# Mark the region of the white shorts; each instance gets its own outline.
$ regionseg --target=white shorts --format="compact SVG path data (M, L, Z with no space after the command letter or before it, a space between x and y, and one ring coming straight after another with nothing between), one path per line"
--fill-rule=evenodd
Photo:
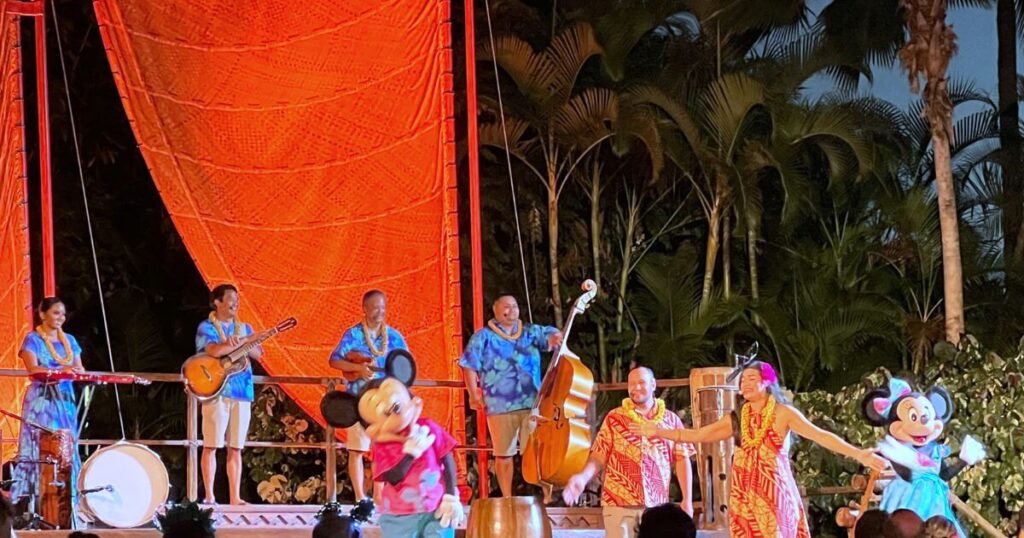
M202 429L204 444L204 448L224 448L226 439L228 448L243 449L246 440L250 422L251 412L251 402L222 397L217 398L202 404L202 414L203 420Z
M345 446L349 451L364 452L369 452L371 445L371 440L362 425L358 422L347 429Z

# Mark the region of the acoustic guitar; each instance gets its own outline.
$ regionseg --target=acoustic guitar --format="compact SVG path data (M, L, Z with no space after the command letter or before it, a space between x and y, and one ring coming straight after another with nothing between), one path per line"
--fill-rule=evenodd
M185 381L186 390L202 402L214 399L221 393L231 377L245 371L249 364L248 354L263 342L279 333L295 328L297 322L295 318L287 318L279 323L274 327L257 335L254 339L221 357L212 357L204 353L199 353L186 360L182 367L182 375Z

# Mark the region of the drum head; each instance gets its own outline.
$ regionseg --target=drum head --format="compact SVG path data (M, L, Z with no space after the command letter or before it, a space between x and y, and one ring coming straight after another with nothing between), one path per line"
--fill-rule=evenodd
M79 494L80 503L100 521L114 528L131 528L150 523L158 508L166 502L169 486L169 481L166 469L158 455L144 446L130 443L120 443L98 450L83 465L78 482L79 492L100 489L94 492Z

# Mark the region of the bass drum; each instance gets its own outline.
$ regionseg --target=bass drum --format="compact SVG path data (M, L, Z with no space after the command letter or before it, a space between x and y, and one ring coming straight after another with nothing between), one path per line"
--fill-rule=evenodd
M79 510L114 528L131 528L150 523L157 510L166 503L169 487L169 479L167 471L159 456L145 446L124 442L120 442L97 451L83 464L78 481L79 499Z

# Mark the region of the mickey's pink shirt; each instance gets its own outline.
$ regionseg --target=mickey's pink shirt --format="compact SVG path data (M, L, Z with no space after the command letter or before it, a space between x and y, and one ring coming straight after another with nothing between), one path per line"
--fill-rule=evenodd
M431 419L421 418L416 423L427 427L435 437L435 442L418 458L414 460L408 472L400 483L393 485L383 479L383 475L400 463L405 455L402 451L404 443L398 442L374 443L372 448L374 480L384 482L381 497L381 514L404 515L431 512L437 509L445 492L442 459L454 449L457 444L456 439Z

